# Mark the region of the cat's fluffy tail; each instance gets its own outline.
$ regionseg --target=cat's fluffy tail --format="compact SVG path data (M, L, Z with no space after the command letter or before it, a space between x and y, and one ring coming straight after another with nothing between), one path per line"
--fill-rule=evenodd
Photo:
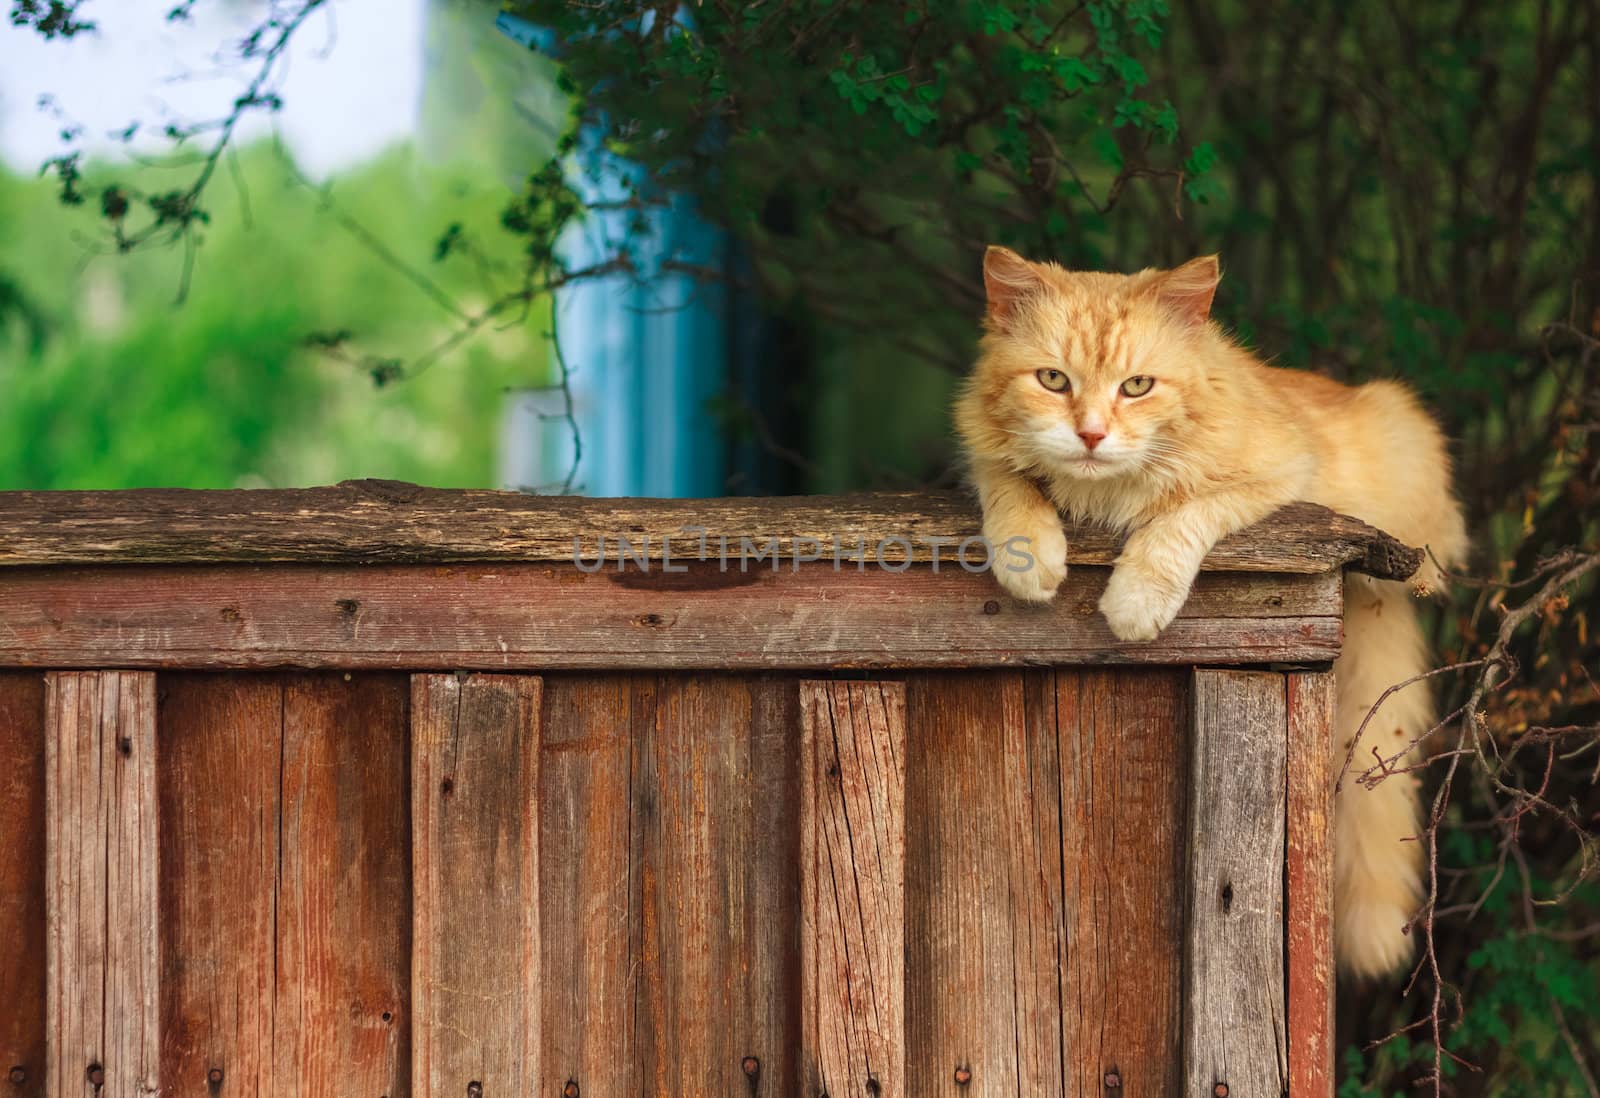
M1386 761L1427 731L1435 721L1430 684L1423 680L1391 693L1362 730L1336 800L1335 893L1336 953L1341 971L1358 978L1382 977L1403 966L1413 955L1413 940L1405 931L1421 900L1424 847L1419 839L1419 783L1415 773L1391 774L1369 789L1356 777L1375 764L1374 749ZM1364 718L1388 688L1429 670L1428 656L1411 595L1404 584L1351 575L1345 582L1345 648L1334 666L1337 689L1332 744L1334 777L1339 773ZM1416 760L1420 753L1415 748L1391 765L1401 769Z

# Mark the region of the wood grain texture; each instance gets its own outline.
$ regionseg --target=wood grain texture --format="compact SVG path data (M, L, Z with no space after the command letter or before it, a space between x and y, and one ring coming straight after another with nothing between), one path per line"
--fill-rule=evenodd
M914 674L907 679L908 805L907 964L908 1094L924 1098L987 1098L1061 1092L1060 965L1067 962L1061 933L1060 824L1053 764L1040 774L1032 765L1054 754L1053 737L1030 738L1024 711L1024 679L1020 673Z
M1072 957L1064 919L1068 899L1063 890L1063 868L1070 855L1061 798L1061 752L1053 705L1038 704L1060 676L1048 670L1003 677L1001 724L978 733L999 739L1001 768L991 794L1003 805L1002 840L995 852L1004 851L1012 943L1010 973L1016 989L1012 1005L1016 1060L1012 1084L1016 1094L1064 1094L1064 1080L1071 1078L1071 1064L1064 1059L1067 1035L1062 994ZM985 1071L984 1093L1003 1094L1007 1082ZM982 678L971 688L982 689ZM1000 900L996 889L991 903Z
M545 681L540 772L540 903L543 1079L538 1094L559 1095L568 1081L579 1085L581 1094L628 1094L634 1043L634 975L630 952L630 899L633 883L630 860L631 764L634 738L631 679L624 675L549 676Z
M277 1094L288 1096L350 1095L354 1098L400 1098L409 1093L410 903L408 744L409 681L402 675L310 675L290 677L284 684L281 810L281 864L278 872L273 1037Z
M1063 671L1044 677L1035 723L1042 726L1041 756L1058 736L1064 960L1060 991L1066 1094L1080 1098L1105 1094L1105 1078L1114 1074L1124 1094L1169 1095L1184 1093L1179 1077L1184 923L1182 918L1188 753L1188 674L1180 670Z
M284 684L278 676L181 674L161 676L159 705L160 895L162 1066L163 1096L202 1098L214 1094L207 1075L221 1071L228 1094L284 1094L291 1083L278 1075L273 1039L276 1001L277 917Z
M945 540L946 560L961 540L978 535L981 525L975 501L960 493L888 493L767 499L731 498L708 500L587 499L504 492L443 490L387 481L352 481L333 487L291 490L52 492L0 492L0 565L301 561L342 562L571 561L575 535L593 551L599 537L630 539L636 549L659 559L667 538L680 560L699 552L701 528L714 554L726 537L738 553L739 539L776 540L780 553L792 558L797 541L821 541L829 547L884 544L885 560L934 560L935 539ZM1405 579L1420 564L1422 555L1355 519L1304 503L1287 506L1254 527L1221 543L1212 553L1207 567L1219 570L1321 572L1348 564L1383 578ZM1070 531L1071 563L1108 564L1117 556L1117 539L1099 528L1084 526Z
M1049 672L915 675L908 679L909 816L907 997L910 1093L965 1098L970 1095L1177 1093L1179 1079L1188 673L1158 669L1064 670Z
M817 564L797 572L721 573L714 564L681 573L583 573L570 565L515 565L155 568L17 570L0 585L0 665L188 667L200 668L317 667L348 669L578 670L971 667L1080 663L1248 664L1331 661L1340 650L1341 583L1338 575L1203 574L1179 617L1156 642L1130 643L1115 639L1096 607L1108 570L1075 568L1055 601L1044 608L1018 604L1000 592L992 577L918 565L901 574L872 569L861 572Z
M540 1066L539 876L538 823L541 679L525 676L415 675L412 679L412 783L414 909L412 1090L417 1095L467 1095L475 1082L485 1098L542 1093Z
M906 1095L905 994L905 761L906 757L905 688L900 683L811 681L801 684L802 1045L804 1060L804 1093L840 1098L872 1098Z
M710 1093L790 1095L799 1089L798 695L793 679L769 676L552 675L545 678L540 821L543 1093L558 1094L571 1082L585 1095Z
M795 687L791 680L727 676L637 678L635 682L631 836L635 989L636 1076L627 1093L661 1097L689 1094L790 1094L796 1091L798 1063L792 1046L799 1029L799 914ZM748 1057L757 1063L754 1083L742 1066Z
M55 672L46 677L47 898L49 935L47 943L48 1061L46 1092L51 1095L153 1095L160 1091L156 891L158 875L154 676L146 672Z
M796 1034L801 1030L800 754L797 749L801 723L798 687L789 675L742 676L750 695L749 760L736 788L743 794L732 804L747 820L738 836L743 847L732 847L730 884L743 888L740 894L730 888L727 920L738 928L729 935L735 991L731 1046L738 1051L742 1075L746 1057L755 1057L758 1071L745 1078L741 1098L753 1091L757 1098L797 1093L802 1066Z
M1278 673L1200 670L1193 673L1193 735L1189 808L1189 846L1183 1066L1183 1094L1209 1095L1218 1084L1226 1084L1230 1098L1273 1098L1287 1090L1283 901L1286 717L1284 676Z
M1334 681L1332 672L1303 672L1286 674L1287 736L1287 944L1288 972L1289 1092L1292 1098L1333 1098L1335 1082L1333 891L1334 798L1330 768Z
M0 989L4 989L4 1005L0 1012L0 1077L11 1086L6 1098L42 1098L46 1093L46 784L45 689L44 674L34 672L0 673Z
M160 885L164 1094L201 1096L222 1093L405 1095L409 1093L409 793L407 782L409 680L398 675L190 675L163 675L160 693L161 844L167 868Z

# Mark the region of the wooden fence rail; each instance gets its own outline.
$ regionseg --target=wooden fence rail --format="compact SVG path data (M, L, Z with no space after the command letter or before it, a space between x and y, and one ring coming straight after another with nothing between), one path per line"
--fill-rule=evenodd
M1332 1095L1328 726L1345 565L1399 577L1415 558L1375 531L1313 509L1293 509L1222 548L1175 627L1150 646L1116 643L1091 611L1116 547L1099 534L1078 539L1068 591L1048 610L1013 605L987 575L934 567L925 539L970 537L976 517L956 500L900 496L838 501L578 502L361 485L299 493L0 494L0 1095L665 1096L888 1098L1061 1095ZM684 525L761 541L903 538L911 548L886 564L670 562ZM571 550L617 528L674 536L652 567L589 569Z

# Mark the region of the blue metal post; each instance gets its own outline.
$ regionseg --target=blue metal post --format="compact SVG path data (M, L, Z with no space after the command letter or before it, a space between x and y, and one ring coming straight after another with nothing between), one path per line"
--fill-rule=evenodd
M724 285L664 266L671 262L706 271L722 271L727 250L726 235L703 220L686 196L666 195L642 208L594 211L568 230L558 251L570 271L601 265L625 252L634 271L578 281L556 292L559 338L568 365L583 453L574 488L585 495L686 497L722 495L727 477L727 438L710 404L728 388L730 297ZM652 196L644 170L606 151L594 140L581 143L573 185L588 204ZM503 14L500 29L534 48L554 48L549 32ZM566 430L565 424L549 423L548 430Z

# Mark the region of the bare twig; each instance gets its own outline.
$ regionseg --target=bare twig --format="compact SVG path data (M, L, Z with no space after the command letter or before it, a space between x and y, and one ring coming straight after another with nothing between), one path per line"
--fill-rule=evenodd
M1495 636L1482 656L1437 669L1396 684L1379 697L1362 722L1361 731L1390 694L1417 681L1446 673L1477 669L1465 702L1450 716L1420 736L1400 754L1386 758L1375 752L1376 764L1363 775L1377 781L1412 768L1393 768L1394 763L1458 715L1463 719L1458 748L1439 756L1448 761L1420 836L1427 852L1428 890L1423 905L1409 925L1422 940L1421 956L1405 991L1408 995L1421 975L1427 974L1432 990L1425 1016L1394 1031L1370 1048L1421 1027L1430 1031L1433 1047L1432 1072L1420 1082L1443 1098L1445 1058L1478 1071L1444 1045L1451 1021L1446 1017L1446 1003L1453 998L1460 1013L1460 994L1443 978L1434 935L1438 919L1455 914L1475 915L1502 880L1507 863L1517 868L1525 926L1529 934L1541 934L1535 915L1536 907L1563 899L1594 870L1593 840L1569 813L1546 799L1555 766L1557 742L1573 736L1592 735L1595 729L1587 725L1536 726L1526 730L1510 755L1490 757L1485 699L1509 685L1522 670L1511 645L1521 629L1559 603L1568 589L1600 567L1600 553L1571 549L1538 564L1533 580L1542 580L1536 592L1515 608L1505 609ZM1502 832L1495 872L1474 903L1440 908L1439 834L1463 759L1475 760L1475 771L1494 792L1506 798L1491 822ZM1525 856L1516 840L1525 817L1541 812L1555 816L1577 835L1583 853L1574 881L1554 900L1536 899ZM1506 777L1506 769L1516 750L1527 744L1543 744L1546 753L1538 780L1531 788ZM1596 1081L1557 1004L1553 1003L1557 1024L1592 1095ZM1358 730L1340 773L1341 779L1362 733ZM1503 591L1528 586L1528 581L1494 584ZM1545 936L1568 941L1557 932Z

